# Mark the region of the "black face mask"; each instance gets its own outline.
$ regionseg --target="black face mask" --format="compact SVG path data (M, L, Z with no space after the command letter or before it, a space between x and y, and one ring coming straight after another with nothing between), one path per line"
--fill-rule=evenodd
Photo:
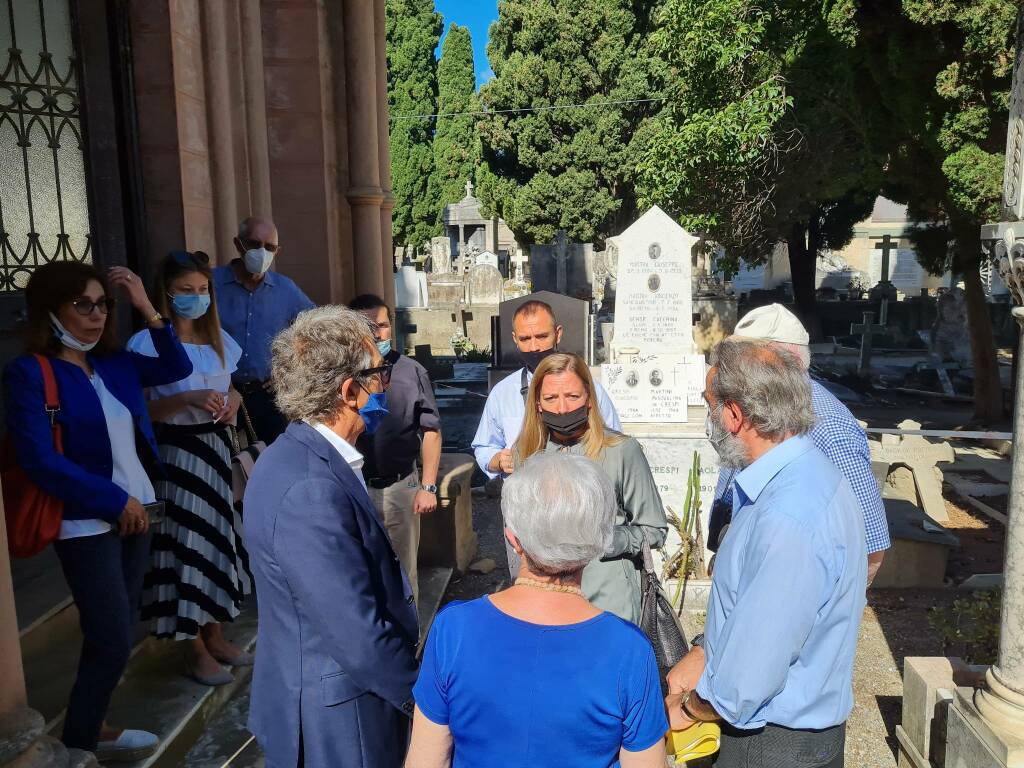
M548 430L564 437L570 437L588 424L589 414L589 407L585 405L570 412L558 414L545 411L541 411L541 418Z
M546 350L525 352L520 350L519 355L523 361L530 373L533 373L542 361L548 356L557 352L555 347Z

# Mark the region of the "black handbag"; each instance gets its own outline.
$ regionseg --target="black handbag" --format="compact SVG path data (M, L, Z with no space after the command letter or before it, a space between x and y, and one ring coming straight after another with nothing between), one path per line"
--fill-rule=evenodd
M658 667L663 694L668 695L667 673L687 654L689 647L683 630L672 604L662 589L660 580L655 570L652 554L645 534L641 528L643 535L642 553L641 588L642 599L641 606L640 627L653 646Z

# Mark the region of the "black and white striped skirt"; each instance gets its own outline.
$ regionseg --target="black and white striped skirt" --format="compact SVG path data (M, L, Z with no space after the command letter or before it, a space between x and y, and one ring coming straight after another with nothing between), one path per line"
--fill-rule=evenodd
M166 517L162 525L154 528L150 571L145 578L142 617L152 622L152 632L155 636L180 640L194 638L203 625L213 622L229 622L237 616L244 596L252 592L252 581L247 554L242 541L242 520L232 503L231 468L231 438L228 426L208 425L186 426L158 424L156 433L166 478L155 483L156 497L166 502Z

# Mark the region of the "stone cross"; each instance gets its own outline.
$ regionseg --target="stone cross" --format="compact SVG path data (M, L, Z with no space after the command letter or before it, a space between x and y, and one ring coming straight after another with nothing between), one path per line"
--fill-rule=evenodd
M565 295L567 288L567 263L569 254L568 250L567 233L563 230L559 230L554 243L553 254L556 264L556 291L561 294Z
M524 273L523 267L528 260L521 248L517 247L511 258L513 266L513 282L517 284L525 284Z
M890 282L889 272L890 260L890 253L897 249L898 244L892 240L891 236L887 234L882 237L881 242L876 245L882 252L882 261L881 268L880 283L886 283Z
M861 334L861 350L858 371L860 376L865 377L869 376L872 351L872 334L886 329L884 324L873 324L874 312L866 311L863 314L863 322L859 324L851 324L851 334Z
M892 465L906 465L914 475L915 487L920 505L924 512L935 521L943 523L949 520L942 494L942 475L936 463L952 463L955 459L954 451L948 443L933 443L923 436L882 435L880 444L870 440L872 462L883 462ZM897 425L900 430L921 430L921 423L906 420Z

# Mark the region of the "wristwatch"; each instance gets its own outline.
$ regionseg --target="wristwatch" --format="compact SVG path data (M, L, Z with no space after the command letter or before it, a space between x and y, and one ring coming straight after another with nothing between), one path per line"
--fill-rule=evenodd
M435 484L424 484L420 483L420 489L429 493L436 494L439 487Z
M696 635L691 639L690 643L691 647L703 647L704 645L705 637L704 632Z

